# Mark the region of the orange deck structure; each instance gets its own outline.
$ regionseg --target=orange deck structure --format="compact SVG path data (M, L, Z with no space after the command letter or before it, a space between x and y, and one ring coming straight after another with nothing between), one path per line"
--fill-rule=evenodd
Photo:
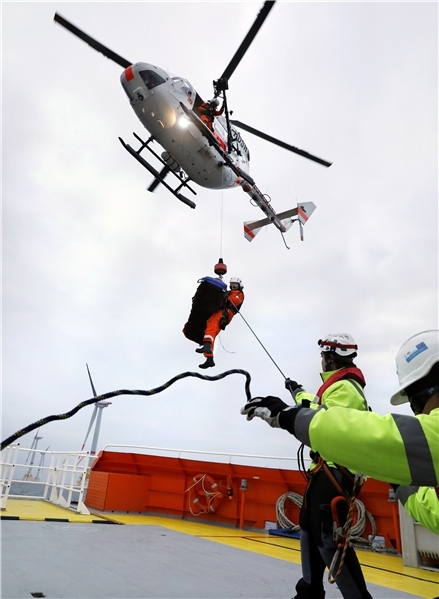
M265 529L267 522L276 522L276 503L280 497L290 492L303 496L306 481L300 471L223 463L182 458L109 451L102 451L92 466L85 503L90 508L104 512L146 513L170 515L184 519L196 518L211 523L217 522L241 528ZM397 503L389 499L389 484L368 478L360 493L359 498L373 517L377 528L376 535L383 537L387 547L392 547L401 553L401 544ZM293 501L285 501L285 514L291 522L299 523L299 508ZM373 531L369 520L363 535L366 540Z

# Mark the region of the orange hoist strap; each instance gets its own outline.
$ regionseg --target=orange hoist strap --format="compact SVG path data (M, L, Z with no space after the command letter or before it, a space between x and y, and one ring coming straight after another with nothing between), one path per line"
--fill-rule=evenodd
M339 493L347 498L351 497L355 498L359 493L363 485L365 480L362 475L354 475L346 468L337 464L333 464L343 475L351 481L353 485L353 489L351 495L345 490L343 489L336 479L328 465L322 459L323 463L322 466L328 477L334 485ZM319 461L323 458L319 457Z
M333 534L334 541L338 544L342 544L346 541L346 537L344 527L340 524L337 510L338 504L341 501L348 503L348 500L343 496L337 496L332 500L330 505L331 509L331 513L334 525ZM344 537L344 540L340 543L340 538Z
M331 470L325 461L320 457L319 456L319 461L322 460L322 467L324 471L332 483L335 487L339 494L345 498L347 498L348 494L341 486L331 471Z
M328 582L331 584L335 583L342 571L344 564L347 550L350 545L349 533L352 527L353 520L354 498L353 498L348 502L349 506L347 519L345 525L342 527L336 525L338 521L334 521L334 540L336 543L336 550L328 570ZM340 500L343 498L334 498ZM331 510L332 508L332 502L331 504Z

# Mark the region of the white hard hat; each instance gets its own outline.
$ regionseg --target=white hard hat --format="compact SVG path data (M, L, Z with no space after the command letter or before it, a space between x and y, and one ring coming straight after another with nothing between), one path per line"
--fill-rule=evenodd
M242 280L240 278L236 277L231 277L230 280L230 285L234 283L240 285L238 286L242 287Z
M396 356L396 365L399 382L399 391L393 395L390 400L392 405L399 405L408 401L408 397L405 390L411 385L429 374L434 364L439 362L439 330L428 330L419 333L409 338L401 347Z
M321 347L323 352L334 351L337 355L347 357L356 354L358 347L350 334L346 333L341 333L339 334L329 334L318 341L318 345Z

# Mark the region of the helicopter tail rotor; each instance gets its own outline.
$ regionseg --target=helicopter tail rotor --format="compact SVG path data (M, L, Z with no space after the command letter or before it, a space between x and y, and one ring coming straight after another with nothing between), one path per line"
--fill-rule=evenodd
M315 204L312 202L305 202L300 204L298 202L297 207L280 213L275 214L275 219L269 217L254 221L248 221L244 222L244 237L251 242L261 229L270 224L274 223L283 235L291 226L292 226L293 222L299 221L300 237L303 242L304 239L303 228L316 208Z

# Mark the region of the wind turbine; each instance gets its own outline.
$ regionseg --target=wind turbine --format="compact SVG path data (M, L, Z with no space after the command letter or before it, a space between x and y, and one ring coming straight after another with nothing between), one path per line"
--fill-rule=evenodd
M31 473L34 461L34 457L35 453L36 452L32 451L37 449L38 443L43 437L38 436L39 430L41 429L38 429L35 435L28 455L26 460L25 465L28 463L29 457L31 457L30 466L28 470L23 477L23 480L30 480L33 478Z
M101 401L94 404L94 408L87 433L84 442L82 446L81 451L83 451L89 435L95 421L96 419L96 423L91 446L90 452L90 456L95 456L98 440L99 435L103 409L111 404L111 402ZM88 365L87 363L86 366L91 386L94 398L98 397L91 376Z
M47 452L49 450L50 446L51 445L49 445L44 452L40 452L40 460L38 469L36 475L34 479L35 481L39 481L39 474L42 469L43 469L45 460L45 452Z

